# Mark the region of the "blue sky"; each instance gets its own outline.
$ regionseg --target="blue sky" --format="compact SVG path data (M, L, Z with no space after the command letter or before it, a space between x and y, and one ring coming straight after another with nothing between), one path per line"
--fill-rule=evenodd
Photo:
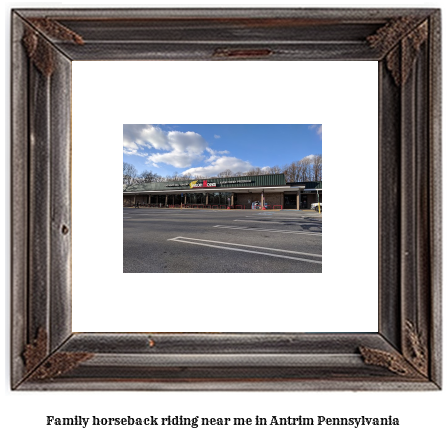
M123 161L134 165L140 173L145 170L150 170L162 176L189 173L204 176L216 175L229 168L233 172L245 172L254 167L262 168L286 165L310 155L322 154L322 124L308 125L246 125L240 124L232 125L216 124L198 125L194 124L138 125L123 125Z

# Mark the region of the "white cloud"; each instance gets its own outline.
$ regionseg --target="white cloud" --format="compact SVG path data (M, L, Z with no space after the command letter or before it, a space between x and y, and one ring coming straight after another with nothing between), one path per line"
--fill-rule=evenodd
M124 125L123 134L123 153L130 155L137 155L146 157L146 164L156 167L165 164L182 169L189 168L181 173L199 174L204 176L215 175L230 168L233 173L250 171L254 166L249 162L235 157L227 156L231 153L226 150L215 150L208 146L207 142L200 134L193 132L170 131L151 125ZM196 166L204 162L205 166ZM215 138L220 137L215 134Z
M322 124L314 124L309 126L309 129L314 130L315 130L317 134L321 137L322 135Z
M208 147L207 146L206 150L210 155L209 157L205 159L205 162L212 162L216 160L221 155L229 154L230 152L226 150L221 151L213 150L212 148Z
M219 139L222 137L220 135L216 135L215 133L214 137L215 139Z
M188 166L191 166L193 162L197 160L201 160L204 156L189 153L185 151L174 150L174 151L162 154L160 153L152 154L146 159L146 164L150 164L158 167L157 164L162 163L168 164L173 166L177 168L184 168Z
M130 147L128 148L123 149L123 153L127 155L134 155L143 157L147 157L148 155L147 153L139 152L139 148L137 147L134 148Z
M225 154L229 154L230 152L226 150L221 151L215 150L209 147L207 147L206 150L208 152L212 155Z
M250 170L254 167L247 161L242 160L236 157L221 156L214 159L214 161L208 166L191 168L181 173L186 174L186 173L194 175L209 176L215 175L228 169L230 169L233 173L240 172L245 172Z
M207 143L201 135L194 132L164 131L161 128L150 125L124 125L123 134L123 153L130 155L147 156L146 163L156 166L161 163L168 164L180 168L191 166L196 162L203 160L205 157L203 154L207 147ZM151 150L155 150L158 152L150 153Z
M148 152L140 152L145 150L145 148L152 148L164 150L169 150L169 146L164 132L159 128L154 127L150 125L123 125L123 153L130 155L148 156Z

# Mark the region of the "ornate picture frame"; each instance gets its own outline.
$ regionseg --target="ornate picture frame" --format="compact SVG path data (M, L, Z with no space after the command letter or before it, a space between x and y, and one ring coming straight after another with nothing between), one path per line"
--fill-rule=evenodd
M12 261L12 359L11 388L21 390L435 390L441 388L441 32L440 10L430 9L19 9L12 11L12 191L11 195ZM379 329L377 333L72 333L71 322L71 63L75 60L162 60L212 61L353 60L378 61L379 83Z

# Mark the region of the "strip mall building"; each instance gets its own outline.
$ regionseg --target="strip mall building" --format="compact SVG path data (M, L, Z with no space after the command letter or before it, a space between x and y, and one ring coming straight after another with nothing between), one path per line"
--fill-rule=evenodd
M161 207L210 208L233 208L250 209L253 202L257 201L269 208L296 209L309 209L311 204L322 200L322 182L302 182L286 183L284 174L273 174L271 175L261 175L237 177L215 178L181 181L153 182L128 186L123 192L123 205L129 207L138 203L142 206Z

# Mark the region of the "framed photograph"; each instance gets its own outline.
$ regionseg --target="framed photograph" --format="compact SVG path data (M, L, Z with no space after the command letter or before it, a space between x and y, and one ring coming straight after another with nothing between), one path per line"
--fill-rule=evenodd
M17 9L12 12L12 301L12 357L11 388L21 390L437 390L442 387L441 358L441 31L440 10L433 9L70 9ZM72 298L77 292L72 276L75 229L72 180L75 171L72 134L74 61L149 61L191 62L212 61L213 68L222 68L236 61L281 65L285 73L293 61L343 62L353 68L356 61L377 62L378 119L370 122L378 126L377 198L370 202L377 206L378 265L378 330L352 333L336 329L317 332L276 329L215 332L213 327L198 331L150 323L150 331L125 328L120 332L72 331ZM162 307L153 306L159 315L172 314L182 303L168 302ZM84 196L100 196L105 186L94 180ZM330 306L331 312L343 319L341 304ZM350 285L360 294L371 279L365 278L365 284ZM362 181L349 181L352 190L361 190ZM93 296L100 285L82 288ZM287 308L287 300L274 308L274 313ZM251 323L251 313L237 314ZM234 318L230 305L224 315ZM267 92L274 95L275 89L269 84ZM101 227L101 218L96 218L95 226ZM121 209L121 192L116 195Z
M213 124L123 124L123 251L123 273L194 273L215 274L322 273L322 124ZM185 79L185 69L202 65L192 62L188 64L181 63L182 81L192 88L200 105L208 111L212 107L212 116L221 119L222 115L216 115L216 106L223 106L235 116L235 106L220 97L218 105L205 104L204 99L196 95L202 84L193 84L193 78ZM260 77L266 72L259 72L258 63L226 63L236 68L239 82L246 87L257 70ZM215 80L219 72L219 63L207 63L216 70L208 76ZM200 283L217 283L212 276L200 276ZM278 104L263 104L260 111L267 112L269 107L279 110ZM225 278L242 289L247 286L241 280ZM256 69L243 78L242 68L250 65ZM244 98L245 112L251 98ZM164 63L167 70L173 69L169 63ZM234 88L234 80L227 80L230 85ZM199 82L204 74L196 75ZM172 96L179 94L172 89ZM272 163L281 162L281 166Z

